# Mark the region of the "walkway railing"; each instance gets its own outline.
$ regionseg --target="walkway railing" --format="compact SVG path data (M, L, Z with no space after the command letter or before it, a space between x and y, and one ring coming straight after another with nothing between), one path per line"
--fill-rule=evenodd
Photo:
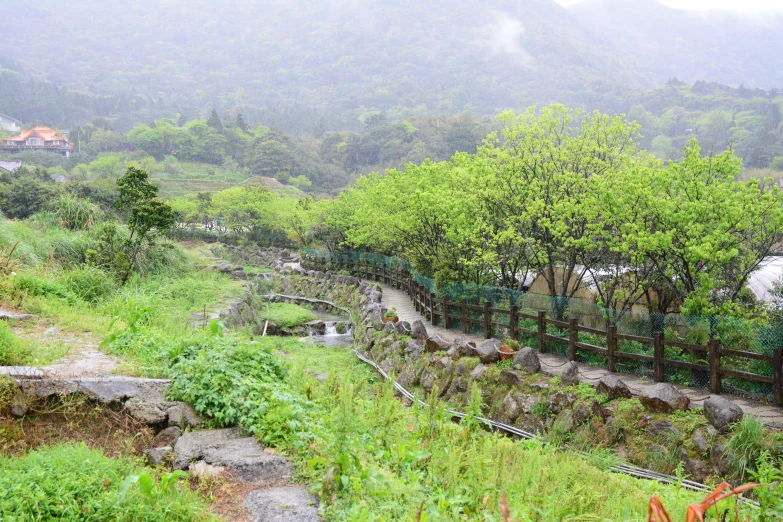
M656 381L707 387L711 393L720 394L728 381L731 392L772 400L776 406L783 406L783 349L774 349L770 355L726 348L718 339L711 339L704 345L666 339L663 332L654 332L652 337L619 333L616 326L598 328L581 325L576 317L564 322L547 316L547 310L523 311L516 304L503 309L487 301L480 305L464 301L454 302L445 295L439 297L427 287L419 283L416 275L400 267L392 268L383 264L368 263L351 259L328 259L308 253L301 261L307 270L346 270L354 276L390 285L406 292L410 297L414 307L433 324L468 333L481 333L485 338L508 337L536 347L542 353L552 352L567 356L571 360L604 367L613 372L633 373Z

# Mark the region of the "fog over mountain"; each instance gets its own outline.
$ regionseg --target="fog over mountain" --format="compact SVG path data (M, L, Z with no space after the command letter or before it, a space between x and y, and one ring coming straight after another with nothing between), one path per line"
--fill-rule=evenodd
M762 16L730 11L690 11L671 8L653 0L589 0L572 5L568 11L583 25L615 46L628 52L658 79L675 77L688 82L701 80L768 89L783 86L783 13L771 11Z
M101 0L67 0L56 3L0 4L0 65L7 71L0 78L0 111L12 112L26 118L54 118L66 125L97 115L120 117L120 129L159 115L200 114L213 106L222 111L242 111L252 120L272 118L282 110L328 114L326 127L344 127L360 115L382 110L393 120L421 114L464 114L491 115L502 109L557 102L618 112L627 111L641 92L664 84L673 76L690 83L697 80L764 88L783 87L783 19L780 15L760 21L729 13L698 13L672 9L652 0L591 0L565 8L553 0L501 0L490 4L474 0L453 1L345 0L241 0L228 4L214 0L140 0L131 3ZM16 87L28 79L54 83L64 101L56 103L39 99L48 86ZM84 94L116 97L85 101Z

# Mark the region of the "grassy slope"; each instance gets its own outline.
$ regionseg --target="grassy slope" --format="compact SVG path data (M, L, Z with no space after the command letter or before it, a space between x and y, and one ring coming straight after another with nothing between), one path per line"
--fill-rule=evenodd
M274 322L277 326L285 328L294 327L316 319L316 317L309 309L297 305L282 303L273 303L269 304L268 311L263 308L259 315L261 319L268 319Z
M171 198L203 192L212 193L224 190L243 183L248 179L247 173L237 169L230 169L220 166L199 163L179 162L172 169L152 171L151 178L157 186L158 185L161 196ZM305 193L293 186L288 185L283 187L272 187L273 192L281 196L304 197Z
M114 354L123 356L125 362L124 371L136 374L159 375L159 352L154 343L155 338L181 335L185 332L189 315L229 296L237 295L241 289L239 284L219 274L198 272L194 264L207 264L203 258L204 250L175 251L175 264L168 269L143 277L134 277L121 289L105 273L80 266L86 249L91 245L91 235L83 232L68 232L35 222L14 223L0 221L0 250L17 244L13 261L13 271L0 279L0 307L40 315L44 324L53 323L62 331L89 332L99 340L117 332L133 329L144 332L148 336L132 345L115 347ZM47 364L62 353L52 353L49 348L17 338L4 329L0 333L0 364ZM48 260L48 252L53 252L52 262Z
M457 425L445 418L434 397L428 398L435 408L406 408L394 397L393 390L346 350L307 346L291 339L263 339L250 344L247 331L221 336L219 329L186 333L187 316L239 287L221 276L196 272L190 263L133 281L91 302L83 300L63 276L79 268L43 266L31 256L15 277L5 279L4 299L22 310L34 311L66 328L88 329L100 336L112 334L108 349L129 361L134 372L149 375L170 375L171 364L181 364L182 392L203 396L217 380L198 379L198 371L208 376L216 372L228 391L235 390L234 382L255 393L222 393L208 406L228 412L265 441L275 440L296 459L300 478L312 483L322 494L326 520L410 520L424 501L424 520L499 520L498 502L502 491L508 491L513 517L524 520L643 520L650 495L658 493L673 513L680 513L698 497L687 491L604 472L598 457L592 463L580 457L487 433L473 421ZM68 502L102 503L116 482L105 492L79 486L81 480L94 480L75 473L74 462L86 456L54 448L51 459L2 461L16 485L33 489L27 472L17 470L31 462L30 469L46 469L43 461L58 462L57 451L68 453L60 468L49 470L55 492ZM61 246L73 244L79 235L27 229L23 245L29 252L47 252L55 237ZM284 359L290 360L290 378L281 380L276 368ZM98 465L130 467L121 463L103 463L99 455L91 456ZM330 375L323 385L311 376L326 371ZM253 380L270 376L263 365L277 376L262 383ZM13 236L7 225L0 227L6 239ZM75 484L72 492L59 489L61 484Z
M350 487L340 489L326 509L328 520L365 520L360 513L383 513L383 520L409 520L413 518L421 502L425 502L426 520L499 520L498 502L502 491L507 491L513 519L526 520L644 520L650 495L659 494L672 513L684 513L687 504L696 500L698 495L673 487L635 479L603 471L601 459L597 457L591 462L572 453L559 452L530 443L488 433L474 424L458 425L447 420L437 409L405 408L394 395L389 385L380 383L375 374L348 350L291 344L285 355L292 363L296 378L318 406L324 441L298 456L301 463L308 461L311 467L302 466L305 475L316 482L327 466L312 468L313 458L340 461L343 453L361 462L348 473ZM309 375L326 373L330 376L324 385L319 384ZM322 483L328 497L333 485Z

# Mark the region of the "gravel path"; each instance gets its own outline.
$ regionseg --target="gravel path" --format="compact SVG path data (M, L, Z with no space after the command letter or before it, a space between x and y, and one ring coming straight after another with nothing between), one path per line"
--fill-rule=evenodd
M417 320L422 320L425 324L430 335L436 334L451 342L457 337L465 338L478 344L486 340L480 335L467 335L458 331L428 324L425 318L415 310L410 298L405 292L384 284L377 283L383 288L383 304L389 308L394 307L397 311L400 320L412 323ZM721 394L741 406L745 413L752 415L771 427L783 430L783 408L776 407L771 405L726 394ZM553 354L539 354L542 370L551 375L559 376L559 369L567 362L567 358ZM579 367L580 380L595 385L603 376L611 373L603 368L578 363ZM693 407L701 407L705 399L710 398L710 393L707 389L683 387L678 385L677 388L690 399ZM614 373L631 388L635 395L639 395L645 388L656 383L628 374Z

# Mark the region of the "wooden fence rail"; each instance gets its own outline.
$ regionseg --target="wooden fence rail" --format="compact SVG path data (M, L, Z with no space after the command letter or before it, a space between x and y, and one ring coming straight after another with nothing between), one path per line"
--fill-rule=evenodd
M386 284L405 291L410 297L416 311L427 317L430 322L451 329L455 321L459 322L464 333L470 333L476 326L488 340L501 332L513 339L519 339L520 333L535 338L539 352L547 353L551 343L564 344L569 360L577 360L580 353L595 353L605 357L607 370L616 373L618 364L624 361L637 361L652 365L652 376L655 382L664 382L667 367L705 373L709 378L709 392L717 394L721 393L723 377L727 376L772 385L774 405L783 406L783 349L775 349L771 355L727 349L717 339L710 339L706 346L665 339L663 332L655 332L652 338L618 333L616 326L609 326L604 330L579 325L577 319L561 321L547 317L546 311L541 310L534 314L520 312L515 304L508 309L496 308L489 301L481 305L450 301L447 295L439 298L427 288L419 284L413 275L400 268L390 268L384 265L348 261L339 263L340 268L347 270L354 276ZM729 368L738 360L749 360L767 362L772 368L772 375L762 375ZM621 341L631 341L652 347L652 355L620 351ZM682 353L698 355L694 360L707 362L692 362L666 358L666 348L676 348ZM308 269L325 271L328 265L336 263L322 258L310 258L303 261ZM606 338L606 347L580 341L580 332ZM536 329L519 325L521 320L535 321ZM724 358L729 358L729 365L724 365Z

